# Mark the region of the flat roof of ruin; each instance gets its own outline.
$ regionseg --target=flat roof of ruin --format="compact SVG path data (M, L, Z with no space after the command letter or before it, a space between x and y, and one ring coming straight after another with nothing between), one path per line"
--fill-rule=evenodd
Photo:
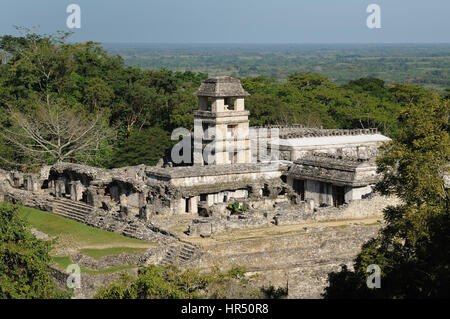
M301 165L317 167L327 168L335 170L348 170L353 171L358 168L369 167L376 167L375 161L374 163L375 158L371 158L367 160L358 159L354 158L344 158L328 156L307 155L294 161L294 165Z
M271 171L280 170L278 165L273 166L262 163L247 163L245 164L236 164L196 166L189 166L175 167L163 168L147 167L146 172L148 176L154 176L168 179L188 177L207 176L225 175L232 174L256 173L257 172Z
M359 135L350 135L330 136L308 137L295 138L277 139L271 141L272 144L276 144L282 146L302 147L315 146L320 146L338 144L352 144L372 142L383 142L391 140L391 139L381 134L363 134Z

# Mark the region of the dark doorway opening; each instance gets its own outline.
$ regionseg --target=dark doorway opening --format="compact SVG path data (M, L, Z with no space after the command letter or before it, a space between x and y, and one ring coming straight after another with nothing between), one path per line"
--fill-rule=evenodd
M343 205L345 202L345 190L343 186L337 186L333 185L332 188L333 206L336 207Z
M190 199L188 198L186 198L185 201L185 212L188 213L189 213L189 207L190 201L189 203Z
M305 182L304 180L300 180L294 179L293 184L293 188L296 193L300 195L302 201L306 200L305 199Z

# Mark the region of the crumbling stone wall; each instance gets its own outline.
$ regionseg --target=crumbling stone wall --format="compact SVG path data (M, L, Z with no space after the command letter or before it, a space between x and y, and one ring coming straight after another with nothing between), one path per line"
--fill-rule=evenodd
M351 265L353 259L360 250L362 244L376 235L382 225L349 225L345 227L306 227L303 232L299 231L293 234L261 237L250 239L240 239L202 246L203 255L190 266L206 270L218 265L221 269L228 269L235 265L245 266L249 275L258 274L260 285L271 285L288 288L288 298L320 298L327 281L328 272L339 270L341 264Z

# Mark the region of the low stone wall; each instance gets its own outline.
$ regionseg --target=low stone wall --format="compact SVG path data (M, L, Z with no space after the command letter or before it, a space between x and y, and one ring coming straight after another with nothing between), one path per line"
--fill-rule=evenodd
M291 205L286 202L282 202L278 203L274 200L266 200L269 204L261 202L260 209L252 209L251 211L238 215L225 216L225 214L218 212L210 217L195 219L189 227L188 234L192 236L197 236L208 237L214 234L227 232L238 229L245 229L265 227L273 224L279 226L300 224L317 222L372 218L383 218L383 209L390 205L396 205L400 204L400 200L395 197L386 197L378 195L374 195L373 197L351 202L338 207L319 207L311 210L305 201L296 205ZM248 200L243 202L248 204Z
M271 285L283 287L288 287L289 298L320 298L324 288L327 284L327 279L329 271L336 271L340 269L340 265L345 264L351 266L353 259L360 250L363 243L377 235L381 225L349 225L344 227L308 227L305 231L287 235L270 236L258 238L232 241L201 247L204 252L202 257L191 266L203 269L209 269L214 266L218 266L223 269L227 269L236 265L246 266L249 275L259 274L259 285Z
M256 228L267 226L270 224L270 220L263 218L259 218L246 215L235 215L230 217L227 219L215 218L211 217L209 218L195 219L189 227L188 231L189 235L197 236L208 237L215 233L220 233L230 231L237 229L241 229Z
M86 255L80 254L75 255L70 257L74 263L79 265L81 267L94 270L103 270L107 268L119 266L130 265L138 266L142 264L143 260L143 252L137 252L135 253L123 253L115 255L111 255L105 256L99 259L96 259Z
M339 207L323 207L315 208L314 211L309 210L299 211L288 211L280 213L274 217L275 223L277 225L285 225L307 223L313 221L328 221L339 220L360 219L372 217L378 217L382 218L384 208L391 205L397 205L401 203L399 199L395 197L387 197L376 195L370 198L350 202Z

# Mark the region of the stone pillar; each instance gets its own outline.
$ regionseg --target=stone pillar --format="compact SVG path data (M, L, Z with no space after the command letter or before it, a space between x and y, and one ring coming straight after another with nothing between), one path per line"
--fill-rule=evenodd
M64 196L65 194L65 182L62 180L57 180L55 183L55 196L58 198L60 198Z
M128 216L128 207L126 206L120 205L120 215L123 219L124 218L127 216Z
M32 175L28 175L24 181L24 188L28 191L33 191L33 184Z
M308 206L308 207L310 210L314 210L315 206L315 203L313 199L309 199L307 200Z
M189 206L189 212L193 214L198 214L198 204L199 196L195 196L191 198L190 197Z
M70 196L71 200L76 201L77 201L76 196L76 187L75 183L77 182L74 181L69 183L70 187Z
M120 205L127 206L128 206L128 200L126 194L121 194L120 197Z
M71 199L75 201L79 201L82 200L83 194L83 187L80 181L74 181L69 183L70 187L70 191Z
M207 197L207 204L208 206L212 206L214 203L214 195L216 194L208 194Z
M138 202L139 208L142 208L146 206L146 199L147 195L146 192L139 192Z
M96 189L92 187L89 187L87 190L87 204L89 205L97 208L99 205L99 200Z
M145 221L149 221L150 220L153 213L150 205L146 205L140 208L139 216L140 218L141 219Z
M178 199L178 204L176 209L176 213L179 214L183 214L185 213L186 203L186 199L182 197L183 198Z
M128 214L128 200L126 194L122 194L121 196L120 194L120 213L122 218L126 217Z
M17 172L13 172L12 176L13 182L13 186L17 188L18 188L22 186L24 182L23 175L20 173L16 171Z

